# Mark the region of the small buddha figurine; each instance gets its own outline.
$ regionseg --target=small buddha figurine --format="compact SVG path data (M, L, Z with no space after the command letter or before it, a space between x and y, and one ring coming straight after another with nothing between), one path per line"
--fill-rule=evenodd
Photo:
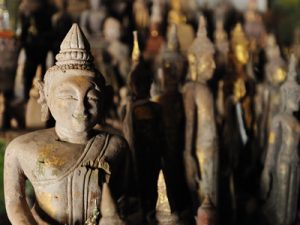
M273 117L280 112L281 105L280 98L280 88L281 84L285 81L286 77L286 67L284 62L280 55L280 51L275 39L274 35L270 34L268 37L267 45L265 50L267 57L267 63L265 66L265 80L262 84L257 85L256 102L256 113L258 128L259 141L261 148L263 151L263 159L265 156L265 151L267 147L267 138L272 121Z
M187 63L185 59L180 52L176 32L176 26L174 23L173 28L173 32L169 34L167 46L163 50L161 57L161 65L162 70L161 77L159 75L159 79L160 94L157 99L157 103L160 103L162 109L163 125L166 141L166 148L164 152L163 159L164 162L163 169L167 182L166 182L171 210L173 211L182 212L188 209L190 204L189 199L189 193L185 177L183 160L184 142L185 119L182 94L179 91L185 78Z
M198 209L199 204L204 198L207 193L209 195L214 205L217 206L218 191L218 141L214 110L215 112L212 94L206 82L212 78L215 68L214 56L215 51L214 46L208 38L206 32L206 23L204 17L201 16L197 36L193 43L189 49L188 54L189 67L190 71L189 73L190 79L183 88L183 96L186 119L185 140L185 148L184 153L187 178L190 190L193 195L193 199L199 200L195 205Z
M182 11L182 5L181 0L171 0L170 3L170 10L168 14L168 31L166 32L170 32L170 31L172 24L176 24L177 25L178 33L178 37L180 45L181 52L185 55L189 47L193 41L195 34L192 26L188 24L187 23L187 19L183 12Z
M124 199L128 190L128 182L129 176L127 172L130 165L130 154L126 141L119 136L93 129L103 115L102 108L105 90L105 82L102 76L94 67L89 45L78 25L74 24L62 42L60 52L56 57L57 61L55 65L48 70L40 87L41 101L44 117L51 113L56 122L55 128L40 130L17 137L7 147L5 154L4 172L5 198L7 213L12 225L23 224L67 224L71 225L82 224L95 214L95 202L101 203L102 184L107 182L115 199L121 204L120 199ZM26 202L25 189L26 179L32 184L37 199L31 211ZM100 220L100 214L96 220Z
M144 222L148 221L150 223L155 221L155 213L157 197L157 183L159 172L161 168L161 157L165 147L160 104L150 101L150 89L153 78L148 65L140 58L140 53L137 42L135 41L132 56L132 70L129 76L129 82L128 87L131 97L128 101L125 109L123 123L123 132L125 137L129 144L130 149L132 153L135 170L136 179L138 184L138 190L141 201L142 214Z
M296 64L296 58L291 54L287 79L280 88L282 102L281 100L282 111L276 115L272 121L272 125L269 134L267 155L262 175L262 181L261 185L263 198L266 199L269 206L267 213L270 220L273 224L280 224L289 225L294 224L298 210L299 185L300 173L300 165L298 148L300 135L300 128L299 121L294 117L293 113L299 110L300 96L300 86L297 81Z

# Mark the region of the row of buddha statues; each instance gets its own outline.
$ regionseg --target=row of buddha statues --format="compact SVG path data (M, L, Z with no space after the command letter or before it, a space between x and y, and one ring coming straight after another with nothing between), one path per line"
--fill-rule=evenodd
M23 40L31 39L32 45L24 45L26 57L24 71L31 69L31 79L24 73L24 98L28 100L28 105L40 104L37 110L28 110L28 120L41 117L44 128L18 137L8 144L5 152L4 175L5 200L8 217L12 224L67 224L110 225L127 224L196 225L213 224L263 224L292 225L298 221L299 173L299 113L300 89L297 72L298 61L296 47L293 53L284 58L275 36L266 32L262 18L251 4L245 15L245 24L237 23L228 34L225 28L223 7L216 14L215 33L211 35L211 25L203 12L187 16L181 9L180 1L172 0L167 14L163 13L162 1L154 0L150 17L146 2L137 0L133 3L132 14L121 18L113 14L99 1L91 0L92 12L84 10L77 26L67 15L65 3L61 6L62 11L52 17L60 29L69 30L62 32L51 32L38 41L33 38L40 35L37 17L30 17L29 7L44 20L50 10L41 11L40 0L23 0L20 7L27 25ZM48 51L43 51L49 37L57 34L54 64L47 68L44 62ZM33 205L27 204L24 184L28 181L32 184L35 198ZM194 16L199 16L197 32L189 22ZM131 18L136 30L121 37L122 29L130 31L132 27ZM119 10L124 9L125 5L119 4ZM165 37L161 29L166 26ZM132 41L132 45L125 45L126 41ZM32 81L37 67L36 78ZM164 25L164 15L168 22Z

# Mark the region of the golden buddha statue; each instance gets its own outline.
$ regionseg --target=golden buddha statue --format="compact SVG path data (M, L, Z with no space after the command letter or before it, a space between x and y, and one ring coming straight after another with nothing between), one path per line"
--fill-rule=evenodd
M296 59L293 54L290 59L287 79L280 88L282 102L281 102L282 110L273 118L269 134L267 155L262 175L262 180L261 185L263 198L267 200L266 211L268 219L274 224L294 224L299 208L298 202L299 192L299 179L300 175L299 156L299 151L300 128L299 121L294 117L293 113L299 110L300 96L300 86L297 81L296 64Z
M181 0L171 0L170 3L170 8L171 8L168 14L168 25L169 23L168 32L169 32L173 23L177 25L178 33L178 37L181 51L185 54L187 51L193 40L195 35L194 32L193 28L191 25L187 24L187 20L182 10L182 4Z
M184 153L185 163L188 183L190 190L194 197L193 199L199 202L194 203L197 208L205 196L208 195L215 206L217 206L218 192L218 140L216 128L214 109L214 104L212 94L206 82L212 78L215 68L214 56L215 50L213 45L206 35L206 23L204 17L200 16L199 25L197 36L188 51L189 70L189 76L190 80L183 86L183 95L186 118L185 148Z
M56 55L57 63L45 73L44 82L40 82L40 100L44 114L51 113L56 122L54 128L40 130L17 137L7 147L5 154L4 172L5 198L7 213L12 225L26 224L30 225L41 224L83 224L91 218L98 217L89 221L99 221L101 216L95 212L95 202L101 205L101 194L104 182L108 183L114 197L119 202L118 207L128 192L128 170L130 155L126 141L119 136L108 133L104 131L93 129L103 115L102 109L105 90L105 82L102 75L94 68L93 60L88 42L77 24L74 24L61 44L61 51ZM26 179L32 184L36 196L36 200L32 209L26 204L25 187Z

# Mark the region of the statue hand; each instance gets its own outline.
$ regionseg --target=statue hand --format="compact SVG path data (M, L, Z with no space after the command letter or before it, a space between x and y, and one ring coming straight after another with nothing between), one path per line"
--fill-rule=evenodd
M261 181L261 197L263 200L267 200L269 196L270 192L271 186L272 177L269 171L265 170L264 170L262 174Z

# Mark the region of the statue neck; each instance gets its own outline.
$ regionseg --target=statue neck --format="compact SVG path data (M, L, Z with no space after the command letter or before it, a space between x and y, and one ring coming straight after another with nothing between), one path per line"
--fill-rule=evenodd
M55 128L56 133L61 141L70 142L70 143L79 144L86 144L90 138L91 136L92 130L88 131L78 132L67 129L63 126L61 126L56 123Z

